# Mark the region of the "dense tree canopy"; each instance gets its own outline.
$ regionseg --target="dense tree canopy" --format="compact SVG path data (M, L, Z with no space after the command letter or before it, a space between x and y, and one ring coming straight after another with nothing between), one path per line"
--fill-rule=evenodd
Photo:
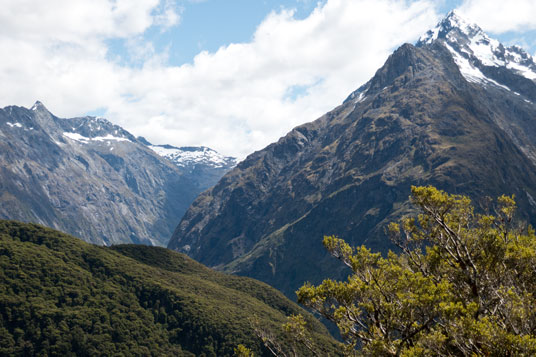
M447 194L432 187L413 187L411 201L422 211L417 217L407 218L388 227L391 238L400 248L399 255L391 252L386 256L372 252L364 246L353 248L337 237L324 237L324 244L331 254L350 267L353 273L344 283L327 279L317 286L307 284L298 290L298 301L316 311L337 324L348 347L347 354L394 356L445 356L472 355L501 356L536 355L536 237L533 228L522 229L514 224L515 201L513 197L502 196L498 200L493 214L478 214L467 197Z
M227 275L209 269L183 255L163 248L129 245L98 247L51 229L32 224L0 220L0 356L231 356L239 343L247 344L257 356L269 356L268 352L255 337L248 319L253 314L281 335L280 327L285 321L285 315L305 312L274 289L253 279ZM309 314L304 318L313 328L313 337L329 348L334 343L323 326Z

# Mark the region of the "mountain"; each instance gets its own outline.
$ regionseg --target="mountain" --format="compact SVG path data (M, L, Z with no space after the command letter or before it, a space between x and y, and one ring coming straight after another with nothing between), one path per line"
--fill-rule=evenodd
M42 103L38 102L31 108L9 106L0 110L0 218L40 223L70 233L87 241L99 244L138 243L153 245L166 245L173 230L196 195L214 184L234 163L233 158L222 158L209 149L183 148L184 156L179 153L170 159L162 151L162 147L152 145L142 138L136 138L127 131L103 118L83 117L66 119L58 118L48 111ZM201 162L194 162L190 153L198 150L211 153Z
M193 182L197 184L199 188L199 192L203 191L217 183L220 178L237 164L237 159L233 157L224 156L212 149L205 147L177 147L169 145L154 145L147 143L149 147L158 154L170 160L182 170L184 175L189 178Z
M215 272L181 254L163 248L138 245L122 245L109 248L92 245L57 231L33 224L0 220L0 356L91 356L95 355L164 356L231 356L235 347L240 343L249 345L259 357L271 355L255 336L249 319L255 316L262 320L263 326L281 334L281 325L289 314L303 314L313 330L313 337L332 354L335 341L329 337L325 328L309 314L274 289L258 281Z
M306 280L315 283L326 277L340 278L348 272L326 253L321 243L323 235L337 235L354 246L364 244L375 250L385 251L392 247L384 232L386 224L413 210L408 202L411 185L432 185L449 192L470 195L483 210L486 204L485 196L497 197L502 194L514 194L524 218L535 224L536 210L536 101L535 63L529 55L518 47L506 47L486 36L478 26L469 24L453 11L433 30L424 35L416 45L404 44L391 55L370 81L361 86L339 106L315 121L297 127L277 142L249 156L193 202L175 231L168 247L185 253L204 264L228 272L257 278L281 290L290 297Z

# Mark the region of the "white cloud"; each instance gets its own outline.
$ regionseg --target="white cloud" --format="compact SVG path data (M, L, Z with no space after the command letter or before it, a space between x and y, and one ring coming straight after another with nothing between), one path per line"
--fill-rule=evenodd
M178 9L182 12L183 9L179 7L175 1L169 0L165 0L161 5L161 9L158 9L156 12L154 24L162 27L162 32L170 28L179 24L181 18Z
M465 0L459 8L460 12L476 23L486 31L499 34L509 31L526 31L532 29L536 29L536 1L532 0L513 0L509 1L499 0Z
M0 14L0 34L15 36L22 40L30 41L63 42L80 44L84 45L88 39L97 38L126 37L141 33L151 26L154 19L150 12L158 5L159 0L71 0L67 1L59 0L36 1L32 0L4 0L2 4L2 10Z
M289 9L272 13L260 24L251 42L224 46L214 53L200 52L192 63L179 66L167 65L165 53L156 53L151 45L140 40L143 32L152 26L171 26L180 22L180 13L173 2L145 1L72 1L50 0L46 2L8 1L0 16L0 44L7 55L0 60L0 105L16 104L29 106L37 99L41 100L56 114L62 116L78 115L96 108L108 108L105 116L136 134L145 136L152 142L180 145L207 145L227 154L243 156L272 142L298 124L312 120L340 103L348 94L370 78L394 48L405 42L412 42L437 22L436 2L431 0L408 1L404 0L330 0L321 4L305 19L297 20ZM110 59L106 39L124 37L132 54L137 54L140 66L128 67ZM175 11L173 16L165 13Z

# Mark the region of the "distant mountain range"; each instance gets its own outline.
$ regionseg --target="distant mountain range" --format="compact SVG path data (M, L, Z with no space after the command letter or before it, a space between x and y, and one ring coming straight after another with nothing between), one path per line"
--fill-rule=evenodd
M485 196L495 197L501 194L515 194L522 218L536 224L536 64L530 55L517 46L507 47L490 38L478 27L452 12L434 29L425 34L416 45L404 44L393 53L371 79L348 97L343 104L315 121L297 127L277 142L249 156L221 179L215 186L201 194L193 203L176 229L168 247L185 253L208 266L262 280L294 297L294 290L306 281L317 283L325 277L343 277L347 272L326 253L321 243L323 235L337 235L353 245L365 244L372 249L384 251L392 247L384 232L386 224L413 210L408 202L411 185L434 185L451 193L462 193L471 196L480 208L485 209L487 203Z
M237 164L237 158L224 156L212 149L205 147L177 147L169 145L153 145L145 141L144 142L155 152L161 156L168 159L174 163L192 183L198 187L198 193L216 184L223 175Z
M66 119L58 118L48 111L42 103L38 102L29 109L10 105L0 110L0 218L39 223L68 232L89 242L100 244L135 243L154 245L166 245L174 228L178 223L188 206L199 193L216 183L221 176L236 164L235 158L225 157L210 149L190 147L180 148L168 146L151 145L146 139L135 137L127 131L105 119L91 116Z

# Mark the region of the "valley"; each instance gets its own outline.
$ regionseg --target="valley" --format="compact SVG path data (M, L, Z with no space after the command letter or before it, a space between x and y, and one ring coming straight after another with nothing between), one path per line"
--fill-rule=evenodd
M138 63L127 71L118 56L112 66L125 83L156 91L147 97L159 104L156 113L143 96L123 93L99 110L112 116L87 115L64 118L56 116L39 101L29 108L8 104L0 113L0 355L79 356L108 355L251 356L462 355L531 355L535 350L534 288L536 192L536 62L527 49L495 39L456 8L412 43L398 43L368 81L356 82L344 101L316 119L299 125L270 144L239 159L218 152L191 135L203 133L202 139L239 153L272 135L285 118L262 122L267 112L300 115L316 108L317 92L332 86L322 73L284 87L278 84L293 60L283 56L269 63L275 49L258 45L278 33L267 31L265 26L289 22L297 28L311 19L325 24L314 31L329 29L322 14L345 2L319 2L308 18L297 18L294 11L272 11L249 42L221 46L215 53L203 50L189 63L160 71L176 54L170 44L162 56L143 63L142 59L164 46L160 43L137 48L133 40L123 46ZM233 64L216 66L218 82L203 82L215 59L229 55ZM257 62L268 78L260 92L249 70ZM245 72L242 86L250 91L247 104L235 86L236 69ZM194 100L180 86L198 80L191 90L204 95ZM159 85L172 77L181 79L166 88L168 95L157 91ZM296 77L310 70L309 63L295 69ZM125 99L134 109L117 108ZM165 4L166 14L173 14L171 2ZM247 56L252 49L261 50L262 55ZM236 130L227 131L222 123L231 123ZM250 122L241 118L247 108ZM134 129L112 123L116 119ZM225 100L232 92L237 102Z

